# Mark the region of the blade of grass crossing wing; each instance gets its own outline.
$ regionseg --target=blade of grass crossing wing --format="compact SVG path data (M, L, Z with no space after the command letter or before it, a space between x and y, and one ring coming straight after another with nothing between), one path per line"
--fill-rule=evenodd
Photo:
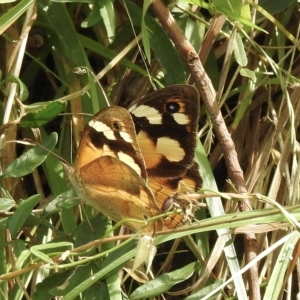
M208 161L203 147L199 141L197 148L196 155L200 163L200 172L203 179L203 188L208 188L214 190L218 190L213 174ZM217 230L218 235L226 235L228 240L227 245L224 249L224 251L231 274L235 274L240 270L234 246L231 239L230 231L226 228L222 229ZM224 211L221 199L218 197L214 197L212 198L206 199L209 210L212 216L219 216L224 215ZM247 297L246 288L243 282L242 276L238 276L234 281L237 293L239 299L246 299Z

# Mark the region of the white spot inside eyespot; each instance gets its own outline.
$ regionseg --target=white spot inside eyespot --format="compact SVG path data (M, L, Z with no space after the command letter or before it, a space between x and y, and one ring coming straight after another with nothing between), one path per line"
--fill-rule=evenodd
M184 149L182 148L181 147L178 141L166 137L162 137L157 140L156 151L157 153L161 153L162 154L171 162L178 162L184 159L185 153Z
M178 113L174 113L173 115L174 119L178 124L182 125L186 125L190 123L190 119L189 118L186 114Z
M129 109L130 112L137 117L146 117L148 120L150 124L162 124L162 116L159 111L152 107L144 105L140 105L142 106L134 106Z
M111 129L110 127L109 127L105 124L101 122L97 121L95 121L91 120L88 124L89 124L89 126L93 128L98 132L103 132L103 133L108 140L116 140L115 134L114 133Z
M120 135L126 142L131 143L133 142L133 140L129 133L128 133L124 131L120 131Z
M129 166L134 170L141 176L141 170L139 166L137 165L132 157L128 155L123 152L118 152L118 158L123 162Z

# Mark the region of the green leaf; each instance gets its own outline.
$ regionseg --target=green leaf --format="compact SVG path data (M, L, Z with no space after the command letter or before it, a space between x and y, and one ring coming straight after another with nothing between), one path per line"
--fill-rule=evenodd
M116 52L110 49L103 45L102 45L95 41L83 35L78 35L79 39L85 48L94 52L100 55L109 60L112 60L117 54ZM143 69L130 61L124 58L119 61L120 65L124 66L137 72L145 76L147 76L147 72Z
M151 54L149 38L147 29L145 21L145 17L148 9L152 1L153 0L146 0L143 2L142 21L141 26L142 40L146 57L150 65L151 61Z
M215 0L213 1L214 5L208 4L201 0L185 0L186 2L198 5L200 7L204 7L211 10L213 9L215 11L225 15L235 21L239 21L241 23L250 27L266 33L268 34L268 32L256 25L252 23L252 21L248 18L248 14L244 12L248 11L239 4L236 8L235 4L238 3L242 3L242 2L238 0L239 1L235 3L231 3L231 0L223 1L225 0ZM245 14L241 16L241 13Z
M5 79L6 82L14 83L18 84L19 88L19 98L23 101L24 101L28 98L29 94L28 90L24 83L19 78L12 74L9 74Z
M16 22L21 15L28 9L28 7L34 3L34 0L23 0L13 7L9 8L5 14L1 15L0 20L0 35L9 27L15 22Z
M100 267L98 272L94 273L93 277L89 277L86 279L81 281L75 285L68 289L68 293L65 295L64 300L68 300L73 299L81 293L90 287L95 283L101 281L99 280L104 279L117 272L121 269L126 262L134 256L136 249L135 250L136 244L135 240L131 242L114 251L105 259L103 263Z
M30 250L31 253L35 256L39 258L40 258L40 260L50 264L53 264L53 262L51 258L42 252L37 250L32 247Z
M19 205L14 214L9 220L9 230L12 236L15 237L20 230L23 225L28 217L31 213L33 208L38 204L41 199L41 195L34 195L29 198L25 200Z
M29 256L30 255L30 251L28 249L26 244L23 240L17 239L16 239L12 241L13 244L14 254L17 259L16 264L15 262L15 267L17 270L21 269L21 268L23 264Z
M247 68L241 68L240 71L240 75L246 77L254 79L256 78L256 73L253 71Z
M24 153L10 164L3 173L1 177L4 178L10 178L21 177L31 173L37 166L41 165L50 153L54 148L57 142L58 137L57 133L54 132L45 139L42 144L43 148L38 146L30 149Z
M55 286L52 285L48 287L48 290L51 295L56 296L65 296L64 299L75 299L73 298L69 298L66 296L68 292L73 290L79 285L83 282L91 279L91 263L87 264L87 265L76 268L77 269L71 273L68 277L65 277L65 279L66 280L57 282ZM52 286L53 286L52 290L51 288Z
M299 1L295 0L284 0L286 1L278 0L260 0L259 2L259 6L260 6L267 11L272 15L273 15L278 12L288 8L288 6L294 3L296 3Z
M7 217L5 218L0 219L0 230L4 230L8 229L8 226L10 218Z
M247 56L245 51L243 42L241 37L239 33L237 32L235 36L235 38L233 42L233 50L235 58L238 64L243 67L247 65L248 61Z
M9 210L16 205L15 201L12 199L4 198L0 198L0 212L8 211Z
M73 188L63 193L62 193L49 202L44 209L44 215L47 216L51 214L56 213L62 210L74 207L74 206L79 205L81 201L78 197L74 189Z
M1 5L2 4L7 3L11 3L17 1L15 0L0 0Z
M49 2L46 0L42 0L37 2L40 14L40 18L43 18L47 24L52 29L54 45L52 46L53 52L62 65L65 65L61 72L65 72L65 68L73 68L83 66L91 70L92 68L89 63L87 55L82 46L69 14L67 7L64 3L59 3ZM89 92L82 95L81 98L85 113L86 112L95 112L100 110L100 104L104 106L101 107L106 107L106 103L104 100L104 105L102 99L106 99L103 90L99 88L99 84L94 82L93 76L88 72L86 76L79 76L78 78L82 86L89 84Z
M285 278L286 273L290 265L292 259L295 252L295 248L299 246L297 244L300 238L300 232L295 231L282 238L286 240L281 249L279 254L278 254L276 259L275 264L272 269L271 276L268 281L268 285L266 290L264 294L264 300L273 299L281 299L281 294L282 284Z
M29 256L30 258L30 250L26 249L24 249L17 257L16 265L15 266L17 270L21 269L25 262L28 258Z
M214 283L205 287L193 294L185 298L185 300L198 300L203 298L207 295L212 292L216 289L221 285L223 284L223 281L219 280L216 280ZM220 293L213 295L215 296L210 297L209 300L218 299L218 297L221 292L218 292Z
M237 0L212 0L212 2L217 10L222 12L222 11L227 13L227 16L234 18L236 15L241 16L242 2L243 1Z
M75 247L78 247L98 239L101 239L104 235L106 231L109 222L107 217L101 214L98 214L97 216L92 219L89 220L89 222L85 221L83 222L77 227L73 230L72 235L74 239L74 243Z
M195 49L199 49L201 46L206 30L205 25L187 16L188 17L183 17L176 19L177 22L180 27L184 33L184 34L194 47Z
M100 15L102 18L104 24L104 28L106 29L108 40L109 38L110 43L113 42L115 35L115 14L113 4L111 0L103 0L99 1L99 3L100 7L99 8Z
M178 54L176 49L163 29L154 19L147 14L144 19L148 31L150 44L156 58L159 62L164 70L166 85L176 84L177 83L184 83L186 80L186 71L182 61ZM130 1L125 0L126 6L130 14L130 18L135 26L141 26L142 10L136 5Z
M81 26L81 27L86 28L90 27L96 24L101 20L98 8L98 6L94 7L84 21L82 21Z
M38 251L44 250L48 250L51 249L51 250L64 247L64 248L71 249L73 248L73 243L67 242L68 241L64 241L60 242L54 242L43 244L33 246L31 249L33 248ZM61 251L61 250L62 249L58 250ZM58 251L57 249L56 251Z
M154 297L162 294L166 292L176 284L185 280L192 276L194 272L200 268L200 264L198 262L194 262L189 264L182 268L169 273L164 274L139 287L130 295L130 299L133 300L144 299Z
M50 101L48 102L43 102L31 105L25 107L25 112L29 112L21 119L20 125L23 126L30 128L43 126L51 121L61 113L66 108L67 104L66 102L62 101Z
M66 270L68 271L56 272L43 279L43 281L37 284L36 289L33 294L32 297L33 300L43 300L52 298L50 293L51 289L58 287L56 286L61 286L68 281L69 277L72 276L72 275L74 271L72 270ZM80 266L79 270L84 271L85 267L83 265L82 269Z

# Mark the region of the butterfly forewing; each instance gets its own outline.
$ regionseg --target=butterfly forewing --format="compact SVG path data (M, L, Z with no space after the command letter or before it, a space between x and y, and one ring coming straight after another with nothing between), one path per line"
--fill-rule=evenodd
M198 93L192 86L184 85L174 85L150 94L133 104L129 109L134 120L139 144L145 161L146 169L148 176L148 184L154 195L158 206L162 209L166 200L177 193L193 192L200 188L202 180L199 173L198 166L194 159L196 144L198 120L199 108L199 100ZM164 220L164 229L171 229L184 224L184 214L175 214Z
M147 177L143 158L136 137L135 128L130 115L126 110L120 107L109 107L96 114L89 122L85 129L78 149L77 156L76 167L78 169L87 164L102 156L112 156L122 161L132 167L139 175L145 179Z
M192 164L196 145L196 136L198 123L199 105L198 93L192 86L184 85L174 85L150 94L133 104L129 109L135 123L138 140L145 162L148 176L167 177L177 177L183 175L188 167Z
M145 221L159 213L159 209L152 193L145 181L147 178L144 162L138 143L133 122L130 115L124 108L118 107L110 107L95 115L88 124L85 129L78 149L77 160L75 167L75 186L82 200L94 207L117 222L129 218ZM145 225L135 222L131 222L126 225L131 229L138 230ZM161 222L157 222L155 230L160 230L162 225ZM153 231L153 225L145 228L144 231Z

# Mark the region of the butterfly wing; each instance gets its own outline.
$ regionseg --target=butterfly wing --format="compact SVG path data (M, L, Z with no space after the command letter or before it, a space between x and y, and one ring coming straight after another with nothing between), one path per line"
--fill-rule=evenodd
M174 85L150 94L135 103L127 109L131 112L135 124L138 141L145 161L146 169L148 176L148 184L152 191L159 207L162 208L165 202L171 195L188 191L194 191L200 188L202 180L200 176L197 162L194 159L196 144L199 110L199 97L198 93L192 86L186 85ZM180 225L183 219L182 215L176 214L164 221L164 228L174 228Z
M143 178L147 181L147 175L144 162L137 140L135 132L135 128L130 115L124 108L113 106L100 111L100 112L93 116L93 117L86 126L84 131L77 152L76 169L78 173L82 167L102 156L110 156L119 159L132 168Z
M151 93L132 105L128 109L131 114L135 124L138 140L145 162L148 176L173 178L184 174L187 168L192 165L196 143L196 137L198 124L199 106L199 98L198 93L192 86L186 85L173 85L155 92Z
M144 163L136 137L134 125L130 115L124 108L118 107L109 107L95 115L85 128L78 150L77 157L73 179L74 184L81 199L117 222L129 218L137 219L143 222L159 213L159 209L152 193L146 184L147 176ZM130 222L125 225L134 230L140 230L145 224ZM156 230L161 229L162 223L158 221L155 225ZM142 230L146 231L153 231L153 224Z

